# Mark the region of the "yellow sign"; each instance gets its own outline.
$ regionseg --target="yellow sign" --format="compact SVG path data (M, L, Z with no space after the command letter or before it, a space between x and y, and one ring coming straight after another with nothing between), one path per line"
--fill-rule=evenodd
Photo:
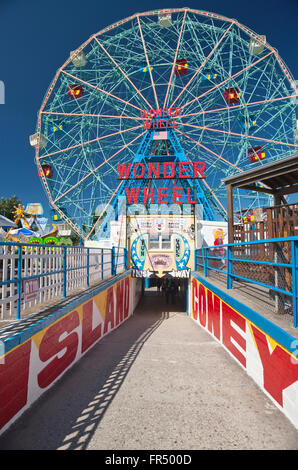
M135 272L142 277L150 277L151 273L161 278L166 274L170 274L176 277L180 274L184 274L188 274L189 270L194 268L194 245L195 241L194 224L194 215L188 215L181 216L173 215L164 215L160 216L154 215L136 215L128 217L128 253L130 253L130 268L134 268Z

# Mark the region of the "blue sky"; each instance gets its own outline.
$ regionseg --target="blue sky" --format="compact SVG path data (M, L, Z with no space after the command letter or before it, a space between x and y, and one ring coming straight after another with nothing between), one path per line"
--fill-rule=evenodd
M0 105L0 197L9 197L15 194L25 203L32 202L42 202L46 213L50 210L47 198L37 175L34 160L34 150L29 144L29 135L34 133L38 111L45 93L57 70L69 56L69 52L77 48L92 34L113 23L132 14L159 8L189 7L218 13L237 20L259 34L266 35L268 43L276 48L295 78L298 78L298 56L297 52L298 36L297 22L298 18L298 0L251 0L247 1L223 0L193 1L163 0L147 2L130 0L107 2L96 0L63 0L56 2L41 0L0 0L0 79L5 85L5 104Z

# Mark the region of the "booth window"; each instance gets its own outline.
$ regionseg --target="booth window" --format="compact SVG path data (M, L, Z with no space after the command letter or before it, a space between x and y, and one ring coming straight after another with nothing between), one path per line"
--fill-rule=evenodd
M150 234L149 237L149 250L170 250L171 248L171 235L169 234Z

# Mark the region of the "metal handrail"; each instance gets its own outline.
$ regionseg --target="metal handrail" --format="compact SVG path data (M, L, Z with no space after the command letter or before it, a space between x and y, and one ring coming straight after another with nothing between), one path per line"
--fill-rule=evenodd
M21 314L22 282L37 278L41 278L58 274L62 274L62 296L67 298L67 284L69 280L67 274L74 271L86 270L86 286L90 287L90 268L98 266L100 274L103 281L104 273L108 272L104 265L108 265L111 267L110 274L112 276L116 275L118 268L126 269L127 263L127 253L126 248L119 247L118 252L117 261L115 258L115 252L113 248L104 248L61 245L49 245L29 243L9 242L0 242L0 248L8 246L15 248L16 252L11 254L13 255L5 259L15 259L14 269L17 276L12 279L8 279L0 280L0 287L13 284L17 285L17 293L16 297L17 301L16 316L16 320L20 320ZM23 250L24 247L37 248L52 248L54 252L46 253L35 253L37 259L45 256L51 258L51 254L55 255L54 250L61 249L60 255L62 268L51 271L29 275L23 275L22 261L25 260ZM69 266L67 262L67 255L73 250L79 250L78 255L86 258L86 264L78 266ZM101 258L101 263L90 264L90 256L98 254ZM123 261L119 263L119 250L123 250ZM110 254L110 258L108 261L104 260L105 254ZM0 253L0 262L1 260L1 251Z

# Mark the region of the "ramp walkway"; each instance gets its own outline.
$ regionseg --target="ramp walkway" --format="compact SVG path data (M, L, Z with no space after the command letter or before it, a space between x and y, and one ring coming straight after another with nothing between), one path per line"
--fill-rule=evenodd
M183 312L184 304L167 305L164 298L154 288L145 294L133 316L97 344L25 413L0 438L0 449L53 450L136 450L245 449L298 449L297 432L293 426L221 346L210 337L205 331Z

